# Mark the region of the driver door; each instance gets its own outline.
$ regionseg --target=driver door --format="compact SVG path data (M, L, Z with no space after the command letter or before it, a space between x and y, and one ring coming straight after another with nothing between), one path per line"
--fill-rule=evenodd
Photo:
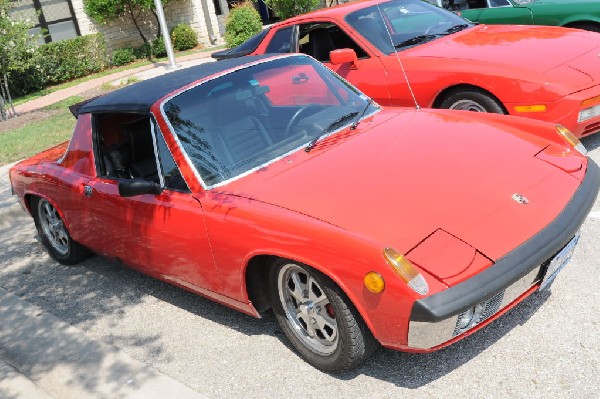
M128 175L109 171L108 162L112 162L106 154L113 145L107 147L103 143L103 128L111 130L107 137L120 128L112 124L96 123L95 154L99 160L97 177L87 183L87 208L95 225L94 235L87 240L92 248L102 254L120 260L141 271L164 279L219 292L221 285L213 259L207 233L204 224L204 216L200 204L191 194L181 176L159 130L149 117L145 117L146 129L129 134L134 135L150 134L152 160L148 164L151 169L153 163L158 176L147 179L157 178L163 188L161 194L144 194L126 198L119 195L118 184L131 179ZM130 139L128 151L140 153L139 137ZM136 162L135 155L129 155L129 163ZM122 127L124 132L128 130L126 122Z

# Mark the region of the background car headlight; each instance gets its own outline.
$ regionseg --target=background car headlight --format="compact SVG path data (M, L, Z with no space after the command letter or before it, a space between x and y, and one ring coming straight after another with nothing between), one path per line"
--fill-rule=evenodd
M580 141L570 130L563 126L558 123L555 127L558 134L568 143L576 150L583 155L587 155L587 151L583 144Z
M383 253L384 257L395 273L401 279L416 292L421 295L426 295L429 289L428 285L423 276L406 257L395 250L391 248L384 248Z
M581 103L581 107L586 109L584 109L579 112L578 119L578 123L591 119L595 117L600 116L600 95L583 101Z
M596 117L600 115L600 105L598 105L593 107L586 109L580 111L578 117L578 122L580 123Z

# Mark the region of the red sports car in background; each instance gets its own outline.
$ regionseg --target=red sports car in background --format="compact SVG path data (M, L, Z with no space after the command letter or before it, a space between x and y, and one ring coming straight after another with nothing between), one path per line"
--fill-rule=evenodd
M310 363L329 372L357 366L381 344L394 349L423 352L438 349L480 329L537 290L547 288L568 261L577 242L578 232L598 193L600 173L576 137L563 127L531 120L486 114L473 115L442 110L382 108L315 60L302 54L240 58L197 66L130 86L93 100L74 110L78 121L71 141L14 165L10 172L11 184L22 206L32 214L42 241L53 258L65 264L78 263L95 252L254 316L272 307L280 325L296 350Z
M415 106L408 79L419 106L508 114L563 124L579 137L600 131L600 33L553 27L475 25L448 11L419 0L372 1L368 0L319 10L278 23L237 48L216 53L214 57L219 59L251 54L298 52L309 54L351 82L382 105Z

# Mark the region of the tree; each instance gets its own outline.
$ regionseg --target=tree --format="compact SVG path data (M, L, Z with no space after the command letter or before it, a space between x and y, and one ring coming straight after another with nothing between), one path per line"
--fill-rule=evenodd
M105 23L121 18L125 18L131 20L145 44L151 43L141 30L140 23L140 18L142 13L148 11L152 12L156 20L157 31L156 36L157 38L161 36L161 29L155 7L154 0L83 0L85 13L98 22ZM163 5L167 4L172 0L160 0Z
M265 0L266 5L272 9L278 17L279 16L282 20L301 14L311 11L319 5L320 0Z
M9 11L13 4L10 0L0 0L0 120L6 120L10 114L6 107L8 106L12 112L13 116L17 116L12 103L12 98L9 91L7 74L11 71L23 71L28 67L31 56L35 49L38 37L29 34L29 30L33 27L34 23L30 21L16 19L10 16Z

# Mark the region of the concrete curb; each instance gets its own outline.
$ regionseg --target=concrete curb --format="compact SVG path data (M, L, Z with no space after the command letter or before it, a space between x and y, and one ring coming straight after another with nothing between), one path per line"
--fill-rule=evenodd
M94 398L161 399L169 397L184 399L200 399L206 397L194 391L190 388L153 368L99 341L87 337L85 333L61 321L54 316L0 288L0 358L12 366L6 366L0 361L0 376L2 376L0 387L0 397L11 394L7 397L54 397L66 399L73 398ZM39 396L29 394L39 392Z
M9 364L0 359L0 397L5 398L25 398L48 399L54 398L44 391Z

